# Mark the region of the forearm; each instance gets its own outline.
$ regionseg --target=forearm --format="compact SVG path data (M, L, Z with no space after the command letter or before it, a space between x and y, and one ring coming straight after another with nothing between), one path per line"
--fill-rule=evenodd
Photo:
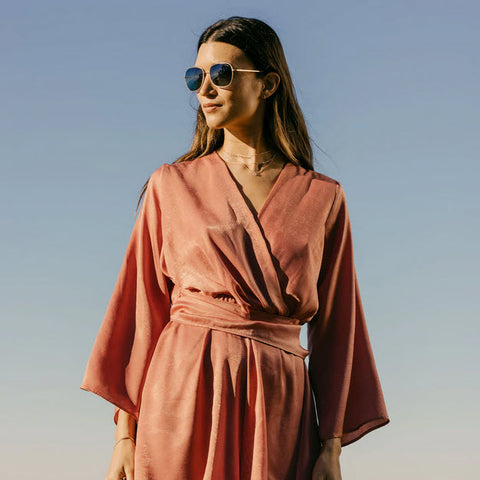
M135 439L136 433L136 421L135 417L124 411L120 409L119 411L117 425L114 436L116 442L121 438L130 436Z
M338 455L340 455L341 451L341 439L340 437L337 437L326 440L323 441L323 450L328 452L330 453L334 453Z

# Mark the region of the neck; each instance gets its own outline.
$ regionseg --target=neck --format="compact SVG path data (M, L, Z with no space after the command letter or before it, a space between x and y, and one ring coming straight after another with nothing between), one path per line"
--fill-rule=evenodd
M241 136L224 129L224 141L222 146L217 149L217 152L227 160L236 163L242 163L246 165L252 170L257 170L259 166L268 161L275 161L274 157L276 150L271 144L267 142L263 135L246 135L245 133Z

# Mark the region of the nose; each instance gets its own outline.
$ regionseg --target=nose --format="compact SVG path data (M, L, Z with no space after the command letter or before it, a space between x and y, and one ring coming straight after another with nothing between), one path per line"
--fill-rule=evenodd
M206 95L209 91L211 94L212 90L216 92L215 86L213 84L210 79L210 75L208 70L204 76L202 86L197 90L197 95Z

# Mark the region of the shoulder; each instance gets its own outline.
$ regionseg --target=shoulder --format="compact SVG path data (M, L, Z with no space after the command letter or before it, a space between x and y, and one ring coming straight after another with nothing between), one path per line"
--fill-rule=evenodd
M314 181L322 183L326 188L330 188L334 191L341 187L341 184L339 180L314 170L308 170L302 167L299 167L306 173L303 173Z
M346 217L348 220L348 211L346 195L342 185L340 181L331 177L316 171L310 170L310 174L314 181L319 183L324 186L323 188L326 193L328 198L327 203L329 206L329 211L326 222L326 231L332 228L332 225L339 221L343 221Z
M151 174L149 178L149 182L153 184L157 184L166 180L173 175L183 174L188 168L188 164L193 162L189 161L189 162L173 163L165 163L155 169Z
M159 181L163 179L172 179L176 177L187 177L191 175L195 175L198 171L198 169L201 165L201 164L206 162L206 157L197 157L196 159L175 163L165 163L152 172L151 176L154 182Z
M150 175L148 181L147 190L152 190L165 202L165 198L171 197L175 197L192 189L199 183L199 179L204 179L209 174L199 174L205 170L198 167L207 161L202 157L198 157L192 160L175 163L165 163L155 169Z
M341 182L339 180L317 171L299 166L297 166L297 171L295 177L301 177L307 185L308 190L314 194L322 204L328 204L333 208L340 200L340 202L344 199L345 195Z

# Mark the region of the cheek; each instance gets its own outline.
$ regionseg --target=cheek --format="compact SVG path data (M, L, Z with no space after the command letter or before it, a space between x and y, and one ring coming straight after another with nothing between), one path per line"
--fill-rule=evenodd
M239 91L234 93L230 100L230 105L232 114L234 112L238 114L251 114L255 112L258 107L258 103L257 94L253 91Z

